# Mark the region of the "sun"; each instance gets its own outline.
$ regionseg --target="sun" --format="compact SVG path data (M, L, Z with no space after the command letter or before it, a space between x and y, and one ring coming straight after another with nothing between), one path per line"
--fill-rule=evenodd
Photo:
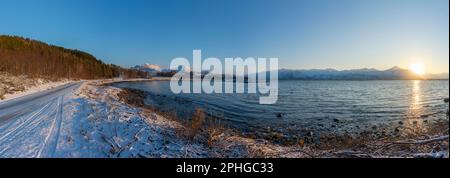
M412 63L410 66L410 70L416 74L421 75L425 73L425 68L423 64L418 62L416 63Z

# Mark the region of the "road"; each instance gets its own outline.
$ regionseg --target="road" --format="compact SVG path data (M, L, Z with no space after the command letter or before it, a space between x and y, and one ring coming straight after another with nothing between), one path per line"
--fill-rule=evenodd
M79 88L82 82L75 82L44 91L32 94L0 103L0 157L52 157L57 147L62 120L65 119L64 114L64 107L70 99L74 91Z

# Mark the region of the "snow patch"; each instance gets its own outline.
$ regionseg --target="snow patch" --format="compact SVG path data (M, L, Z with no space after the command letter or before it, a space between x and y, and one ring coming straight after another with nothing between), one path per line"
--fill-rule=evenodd
M52 81L44 79L31 79L25 76L13 76L6 73L0 73L0 103L13 99L28 95L34 93L51 89L60 86L73 82L73 80L68 80L66 79L58 81Z

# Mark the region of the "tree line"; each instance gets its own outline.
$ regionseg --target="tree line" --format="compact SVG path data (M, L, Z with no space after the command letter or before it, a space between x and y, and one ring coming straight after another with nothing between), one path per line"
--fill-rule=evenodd
M141 78L149 76L147 72L123 68L113 64L106 64L92 55L83 51L75 50L47 44L42 42L16 36L10 36L0 35L0 71L5 71L14 75L26 75L33 78L38 78L59 79L63 78L74 79L98 79L119 77L130 78Z

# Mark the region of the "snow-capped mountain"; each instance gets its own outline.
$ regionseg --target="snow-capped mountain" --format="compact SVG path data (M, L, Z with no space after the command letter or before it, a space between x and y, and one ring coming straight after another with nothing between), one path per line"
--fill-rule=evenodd
M151 73L166 72L170 72L171 70L160 65L156 64L151 64L145 63L147 64L137 65L131 68L137 70L139 70ZM178 72L183 71L187 73L191 72L191 68L188 66L182 66L177 70Z
M387 70L380 70L369 68L358 69L348 70L324 69L295 70L286 69L282 69L278 71L278 79L288 79L311 80L389 80L420 79L435 79L433 78L429 78L426 76L422 76L418 75L411 71L407 69L403 69L399 67L394 67Z
M158 74L168 72L170 72L170 69L162 67L163 66L155 64L151 64L145 63L147 64L137 65L131 68L132 69L133 69L146 72L150 74L151 77L158 76Z
M149 73L151 77L162 76L170 76L174 74L174 72L180 72L188 74L191 72L191 68L188 66L183 66L181 67L177 70L171 70L168 68L164 68L163 66L156 64L151 64L145 63L147 64L137 65L131 68L136 70L143 71Z
M175 71L180 72L188 73L192 72L192 70L190 66L181 66L178 68L179 69ZM167 70L169 70L168 68Z
M149 64L148 63L141 65L137 65L133 67L132 68L132 69L139 70L151 73L157 72L161 72L162 71L162 67L160 65L154 64Z
M298 70L286 69L282 69L278 70L278 78L281 80L295 79L298 80L400 80L423 79L448 79L449 73L437 74L432 74L418 75L411 71L412 70L404 69L396 66L386 70L379 70L372 68L367 68L346 70L326 69L306 69ZM152 76L157 76L159 73L170 72L171 70L160 65L154 64L142 64L131 68L138 70L148 72ZM183 71L186 73L190 73L192 69L188 66L178 68L177 72ZM262 75L265 73L261 73L258 75Z

